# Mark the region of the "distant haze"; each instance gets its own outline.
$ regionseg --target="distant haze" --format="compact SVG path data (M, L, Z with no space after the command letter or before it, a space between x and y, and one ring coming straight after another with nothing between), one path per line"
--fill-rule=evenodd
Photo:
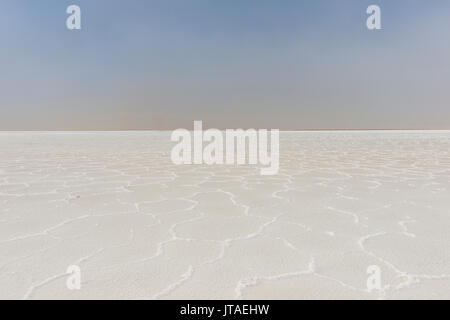
M120 0L2 0L0 14L0 130L103 130L192 128L194 120L202 120L205 127L228 128L277 128L283 130L314 129L403 128L450 129L450 0L341 0L281 0ZM82 9L82 30L66 29L66 7L75 3ZM382 29L370 31L366 27L366 7L374 3L381 7Z

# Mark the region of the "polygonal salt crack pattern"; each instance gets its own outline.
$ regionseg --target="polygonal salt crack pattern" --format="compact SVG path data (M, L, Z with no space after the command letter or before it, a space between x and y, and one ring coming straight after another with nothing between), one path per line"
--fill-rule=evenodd
M355 298L359 299L450 298L450 131L404 131L282 132L280 138L280 173L274 176L259 176L259 166L173 165L170 160L170 132L150 132L56 132L0 133L0 298L42 298L93 299L98 298L179 299L250 299L269 298L276 299ZM369 292L366 287L366 268L377 264L382 270L382 290ZM73 264L81 266L82 278L81 290L68 291L66 267Z

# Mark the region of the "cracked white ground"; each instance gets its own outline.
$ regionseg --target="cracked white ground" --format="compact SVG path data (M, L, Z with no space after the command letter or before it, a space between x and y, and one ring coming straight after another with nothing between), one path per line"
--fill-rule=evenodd
M450 298L450 131L280 132L280 173L275 176L260 176L257 166L173 165L170 160L170 132L149 132L56 132L0 133L0 298L17 299L265 299L369 299ZM366 268L377 264L381 270L381 290L368 292ZM70 264L81 267L81 290L68 290L66 269Z

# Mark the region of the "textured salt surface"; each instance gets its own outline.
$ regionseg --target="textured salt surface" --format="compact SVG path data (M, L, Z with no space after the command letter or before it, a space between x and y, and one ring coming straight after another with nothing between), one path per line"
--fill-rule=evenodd
M368 299L425 298L450 299L450 131L362 131L358 132L282 132L280 144L280 175L260 177L258 166L173 166L170 160L170 132L164 132L0 133L0 298L65 298L69 299L122 298L164 299L261 298L285 299L346 298ZM377 264L381 270L382 290L368 292L366 268ZM81 289L72 291L66 288L67 266L76 264L81 268Z

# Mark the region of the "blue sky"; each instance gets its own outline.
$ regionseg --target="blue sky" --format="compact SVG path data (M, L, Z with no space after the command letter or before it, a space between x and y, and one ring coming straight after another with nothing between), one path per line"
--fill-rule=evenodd
M391 1L340 0L281 1L269 0L132 0L128 1L2 0L0 15L0 86L3 91L0 95L0 130L98 130L191 128L193 120L203 120L205 126L224 128L246 127L291 129L362 128L450 128L450 19L450 1L401 0ZM65 25L67 5L78 4L82 11L82 31L68 31ZM382 30L370 31L365 27L366 9L369 4L378 4L382 11Z

